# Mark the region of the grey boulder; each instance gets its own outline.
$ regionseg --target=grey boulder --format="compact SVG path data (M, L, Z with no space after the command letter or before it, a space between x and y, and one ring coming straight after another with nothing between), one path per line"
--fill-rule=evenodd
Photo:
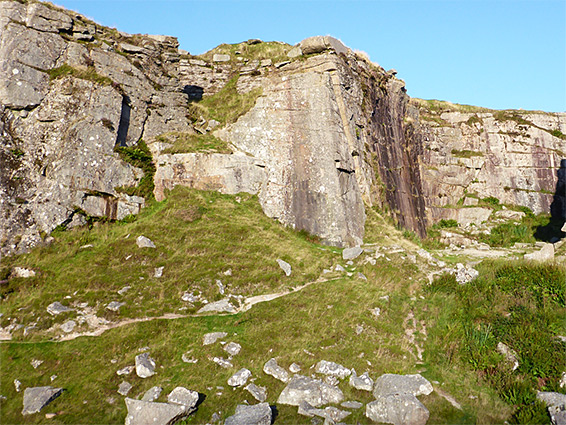
M545 403L549 412L551 419L553 425L566 425L566 394L564 394L553 392L537 392L537 399Z
M24 392L22 415L37 413L48 404L61 395L64 390L61 388L55 388L48 386L44 387L38 387L26 388Z
M237 311L235 307L230 303L228 298L207 304L203 308L199 309L197 313L204 313L211 312L220 313L224 312L229 313L236 313Z
M254 398L260 402L265 402L267 398L267 392L265 387L260 387L254 384L255 383L249 383L244 389L248 391Z
M118 393L124 396L126 396L132 388L133 386L129 383L125 381L124 381L119 385L118 392Z
M287 383L289 380L289 375L287 371L277 364L275 357L266 362L263 368L264 373L270 375L283 382Z
M349 384L353 387L359 390L372 391L373 387L373 380L369 376L367 372L358 377L354 370L350 377Z
M136 356L135 361L136 373L139 377L144 378L150 377L155 374L155 368L156 364L154 360L148 355L150 354L146 352Z
M236 411L234 415L227 418L224 425L271 425L272 413L269 403L265 402L255 405L239 405L236 407Z
M292 271L291 265L283 260L279 259L276 260L280 267L285 273L286 276L290 276Z
M281 393L278 399L278 403L283 404L298 406L303 400L315 407L331 403L340 403L344 397L342 391L338 388L327 384L320 380L300 375L295 375Z
M47 308L47 312L52 315L56 315L67 312L73 311L74 309L68 307L63 305L59 302L58 301L50 304Z
M241 345L237 343L233 342L230 342L223 347L224 351L225 351L232 356L236 355L239 353L241 349Z
M366 405L366 416L374 422L395 424L396 425L425 425L429 417L429 412L426 408L414 395L405 393L403 394L391 394L380 397L377 400Z
M322 360L317 363L315 370L318 373L326 375L334 376L341 379L345 378L351 374L351 370L346 368L343 366L334 362L324 361L326 360Z
M245 368L242 368L232 376L228 379L228 385L232 386L233 387L239 387L245 385L247 381L252 375L251 371Z
M195 391L189 390L183 387L177 387L168 395L167 399L169 403L181 405L191 409L195 407L197 403L199 398L199 394Z
M344 260L351 260L356 258L363 253L363 249L361 247L357 246L355 247L349 248L345 248L342 253L342 256Z
M419 374L410 375L384 374L375 380L373 394L377 398L391 394L410 394L414 396L425 395L430 394L433 390L431 383Z
M323 409L319 409L314 407L307 402L303 400L299 405L298 410L298 414L310 417L317 416L325 419L333 423L338 422L345 418L351 414L351 412L341 410L335 407L327 407Z
M126 398L125 401L127 409L127 415L125 421L125 425L171 425L187 417L195 410L183 405L164 403L158 403Z
M153 402L158 399L163 389L163 388L158 386L154 386L144 393L143 398L142 396L142 401L151 402Z

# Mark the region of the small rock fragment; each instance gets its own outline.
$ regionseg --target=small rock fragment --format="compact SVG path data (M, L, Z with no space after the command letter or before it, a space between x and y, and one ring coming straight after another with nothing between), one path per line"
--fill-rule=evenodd
M292 269L290 264L280 259L278 259L276 260L280 267L285 273L286 276L290 276L292 271Z
M56 315L74 310L74 309L67 307L63 305L59 302L58 301L50 304L47 308L47 312L52 315Z
M61 330L66 333L69 333L73 331L76 325L76 322L72 320L68 320L70 321L67 321L60 326Z
M159 278L163 276L164 266L162 266L154 269L154 276L155 278Z
M275 358L273 358L266 362L263 368L264 373L268 374L281 381L285 383L289 381L289 376L286 370L279 366Z
M17 379L15 379L14 382L14 384L16 392L20 392L21 384L21 382Z
M26 388L24 392L22 415L37 413L44 407L62 394L63 390L62 388L55 388L48 386L40 387Z
M231 377L228 380L228 385L232 386L233 387L237 387L245 385L247 381L252 375L251 371L245 368L242 368Z
M213 357L212 360L215 363L220 366L224 368L229 368L233 367L233 364L228 360L221 358L217 357Z
M265 387L260 387L254 384L255 383L249 383L244 389L248 391L254 398L260 402L264 402L267 398L267 392Z
M340 405L345 408L356 409L363 407L363 403L361 403L357 401L346 401L340 404Z
M369 376L367 372L358 377L355 371L356 370L352 370L352 374L350 377L349 384L356 389L368 391L372 391L373 387L373 380Z
M186 363L189 363L194 364L198 362L198 359L197 359L193 357L189 357L187 352L182 355L182 361Z
M227 418L224 425L270 425L272 420L272 411L268 403L264 402L256 405L239 405L236 407L236 411L234 415Z
M292 363L289 367L289 371L292 373L298 373L301 369L300 365L299 365L296 363Z
M118 312L119 310L124 304L126 303L122 302L113 301L106 305L106 309L111 311Z
M129 375L135 368L135 366L127 366L117 371L116 374L120 376L123 375Z
M512 365L512 370L514 371L519 367L519 363L517 353L505 344L501 342L499 342L496 348L498 352L504 356L506 361Z
M44 362L42 360L34 359L32 359L32 361L30 363L33 368L36 369Z
M352 260L356 258L363 253L363 249L361 247L357 246L358 247L346 248L342 251L342 256L344 260Z
M239 353L241 349L241 345L237 343L233 342L230 342L223 347L224 351L233 356L238 354Z
M139 248L156 248L155 244L148 238L142 235L141 235L136 239L136 243Z
M14 268L11 273L12 276L16 278L28 278L33 277L37 274L33 270L19 267L14 267Z
M129 383L125 381L124 381L119 385L118 392L118 393L124 396L126 396L132 388L133 386Z
M223 338L227 336L227 332L211 332L213 333L208 333L204 335L203 340L203 345L209 345L214 343L219 339Z

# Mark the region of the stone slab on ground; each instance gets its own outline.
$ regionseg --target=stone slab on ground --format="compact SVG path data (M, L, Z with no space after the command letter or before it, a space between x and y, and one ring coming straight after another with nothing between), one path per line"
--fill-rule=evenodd
M340 403L344 398L342 391L338 387L332 386L320 380L300 375L294 375L281 393L278 399L277 403L298 406L303 400L315 407L331 403Z
M271 425L272 417L272 412L268 403L264 402L256 405L239 405L236 407L236 411L234 415L227 418L224 425Z
M214 343L219 339L226 337L228 334L225 332L211 332L213 333L208 333L204 335L203 340L203 345L209 345Z
M37 413L47 405L62 394L64 390L61 388L56 388L48 386L43 387L36 387L26 388L24 392L22 415Z
M125 425L171 425L189 416L195 409L190 409L185 406L176 404L150 402L126 398L125 401L127 409L127 415L125 421Z
M404 394L390 394L380 397L376 401L366 404L366 416L374 422L382 423L412 425L425 425L429 417L429 412L423 404L412 394L402 393Z
M146 378L151 376L155 374L155 365L156 367L155 361L148 355L150 354L146 352L136 356L135 361L136 374L142 378Z
M266 362L263 368L264 373L268 374L281 381L286 383L289 382L289 374L285 369L278 365L276 359L272 358Z
M385 374L375 380L374 385L373 394L377 400L379 397L391 394L412 394L413 396L426 395L430 394L433 390L431 383L419 374L411 375Z

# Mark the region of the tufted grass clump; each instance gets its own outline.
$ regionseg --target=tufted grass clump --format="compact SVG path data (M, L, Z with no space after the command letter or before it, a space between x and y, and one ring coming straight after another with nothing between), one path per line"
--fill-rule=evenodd
M64 64L59 67L51 69L46 71L51 79L49 80L54 80L69 75L73 77L90 81L103 85L112 85L112 80L108 77L98 74L93 66L91 66L84 68L75 68L67 64Z
M160 152L166 154L189 153L222 153L227 154L232 153L232 150L226 142L216 137L211 133L199 134L175 133L167 133L157 137L157 140L163 142L172 144L172 146Z

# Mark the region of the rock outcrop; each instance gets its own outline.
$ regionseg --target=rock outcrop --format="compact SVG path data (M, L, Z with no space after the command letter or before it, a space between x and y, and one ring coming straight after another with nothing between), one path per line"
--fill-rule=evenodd
M358 246L363 242L366 206L385 207L401 226L424 236L428 225L442 218L470 224L485 221L492 210L474 206L478 198L493 197L502 202L527 206L535 212L547 212L565 218L566 153L564 148L566 113L499 111L408 98L404 82L329 36L308 38L294 47L276 42L268 48L278 53L272 57L246 58L247 52L262 41L248 40L235 55L220 48L196 58L179 49L175 37L125 34L100 26L79 15L36 1L22 2L0 0L0 254L23 252L43 241L56 226L70 227L86 223L85 216L120 219L140 211L145 199L128 195L144 176L144 171L123 161L115 147L135 147L142 139L148 143L155 165L155 197L161 201L176 184L233 194L243 191L257 195L265 213L296 229L310 232L332 246ZM241 116L225 122L200 117L202 109L193 104L221 91L235 89L239 95L262 92ZM190 150L185 153L168 153L161 135L176 134L192 136L210 133L227 145L232 154Z

